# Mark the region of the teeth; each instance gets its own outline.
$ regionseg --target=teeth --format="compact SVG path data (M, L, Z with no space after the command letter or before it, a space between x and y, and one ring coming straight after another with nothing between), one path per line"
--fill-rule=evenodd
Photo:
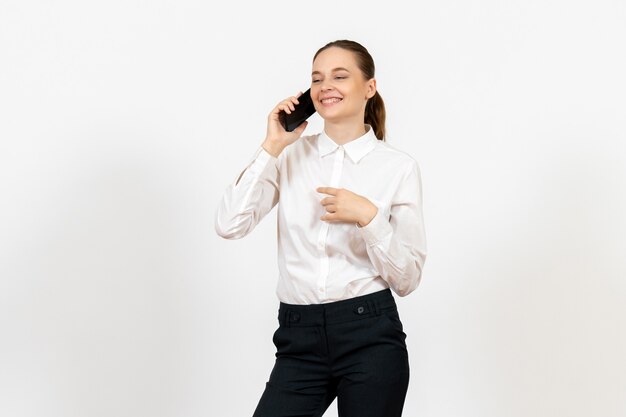
M341 101L341 99L337 98L328 98L330 99L326 99L322 100L322 103L326 103L325 104L329 103L333 103Z

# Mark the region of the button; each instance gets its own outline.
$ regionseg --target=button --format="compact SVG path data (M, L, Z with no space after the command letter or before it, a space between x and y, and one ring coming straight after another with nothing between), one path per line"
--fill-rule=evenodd
M358 314L362 314L364 312L364 308L363 306L359 306L357 310Z

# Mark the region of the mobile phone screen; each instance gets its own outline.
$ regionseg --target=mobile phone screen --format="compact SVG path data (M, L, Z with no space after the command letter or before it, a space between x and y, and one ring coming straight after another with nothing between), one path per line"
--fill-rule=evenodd
M299 103L295 106L295 110L288 114L283 111L280 112L279 119L285 130L290 132L297 128L298 126L316 112L315 108L310 95L310 87L300 96L298 98Z

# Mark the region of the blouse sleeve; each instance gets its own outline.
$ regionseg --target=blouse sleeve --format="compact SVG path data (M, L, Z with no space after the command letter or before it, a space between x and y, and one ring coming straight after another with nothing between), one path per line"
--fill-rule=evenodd
M226 188L216 211L214 221L215 229L218 235L226 239L238 239L248 235L273 207L279 202L279 183L280 173L278 167L278 159L267 152L261 145L255 153L248 165L234 181Z
M404 297L416 289L420 282L427 251L422 205L421 173L417 163L414 159L410 168L405 174L391 203L389 219L385 217L380 206L374 218L365 226L361 227L357 225L366 243L366 250L373 265L381 276L398 295Z

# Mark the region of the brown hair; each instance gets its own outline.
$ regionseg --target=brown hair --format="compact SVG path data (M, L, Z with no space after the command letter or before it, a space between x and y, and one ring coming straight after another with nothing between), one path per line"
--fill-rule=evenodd
M338 47L353 52L355 56L357 64L363 75L366 80L374 78L375 74L375 65L372 57L365 47L355 41L347 40L337 40L327 44L318 50L314 56L312 61L323 51L331 47ZM380 140L385 141L385 123L386 113L383 100L377 90L374 96L367 101L365 112L364 122L371 125L374 131L376 137Z

